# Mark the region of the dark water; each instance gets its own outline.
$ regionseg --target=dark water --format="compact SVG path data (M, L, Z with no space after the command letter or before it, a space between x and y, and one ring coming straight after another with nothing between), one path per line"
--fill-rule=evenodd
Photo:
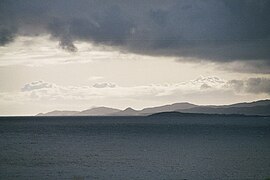
M192 179L265 179L270 177L270 118L247 117L207 118L165 118L161 119L140 117L26 117L0 118L0 179L6 180L11 179L69 179L73 180L94 179Z

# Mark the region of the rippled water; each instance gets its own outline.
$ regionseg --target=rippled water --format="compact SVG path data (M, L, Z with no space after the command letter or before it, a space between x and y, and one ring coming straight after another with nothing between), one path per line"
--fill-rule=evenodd
M270 177L270 118L259 118L255 117L249 118L240 117L236 118L231 117L214 119L208 118L167 118L163 119L139 117L22 117L0 118L0 179L70 179L74 180L93 179L199 179L264 179Z

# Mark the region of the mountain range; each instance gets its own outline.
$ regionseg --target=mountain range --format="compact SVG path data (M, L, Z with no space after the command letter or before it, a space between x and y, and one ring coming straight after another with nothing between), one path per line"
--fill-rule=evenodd
M202 106L193 104L186 102L181 103L177 103L161 106L145 108L141 110L136 110L129 107L123 110L118 109L114 108L104 107L96 107L89 109L81 111L53 111L46 113L40 113L36 116L146 116L158 113L167 112L173 112L192 113L215 114L232 114L253 115L270 116L270 100L259 100L261 101L248 102L226 105L214 106L210 105Z

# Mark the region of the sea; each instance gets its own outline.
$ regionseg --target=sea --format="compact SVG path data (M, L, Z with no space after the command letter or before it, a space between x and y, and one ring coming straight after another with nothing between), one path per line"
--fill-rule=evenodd
M221 116L197 117L164 117L154 116L152 117L0 117L0 180L7 180L52 180L56 179L75 180L90 180L94 179L105 180L180 180L243 179L270 179L270 117Z

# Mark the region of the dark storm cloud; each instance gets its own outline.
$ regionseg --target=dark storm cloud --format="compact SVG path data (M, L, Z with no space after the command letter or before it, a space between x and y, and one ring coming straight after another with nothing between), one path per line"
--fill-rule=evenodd
M263 74L270 74L270 62L268 59L263 61L261 60L254 60L244 61L230 62L218 63L217 66L218 64L217 68L221 70L236 72L242 73L246 73Z
M239 60L246 61L252 60L269 65L270 53L270 0L170 0L166 1L156 0L150 0L146 1L138 0L115 0L111 1L107 0L46 0L48 1L40 0L1 0L0 5L0 41L1 45L5 44L13 40L15 35L22 34L32 36L47 33L60 41L60 46L70 51L77 51L73 41L86 41L114 46L122 49L141 54L172 56L187 57L192 57L220 62L227 62Z
M270 94L270 79L268 78L250 78L247 80L232 80L228 82L227 82L226 86L229 87L231 87L238 92L243 92L259 94L257 93L263 93Z
M0 31L0 45L4 45L12 41L13 41L15 34L16 31L13 29L5 28L1 28Z

